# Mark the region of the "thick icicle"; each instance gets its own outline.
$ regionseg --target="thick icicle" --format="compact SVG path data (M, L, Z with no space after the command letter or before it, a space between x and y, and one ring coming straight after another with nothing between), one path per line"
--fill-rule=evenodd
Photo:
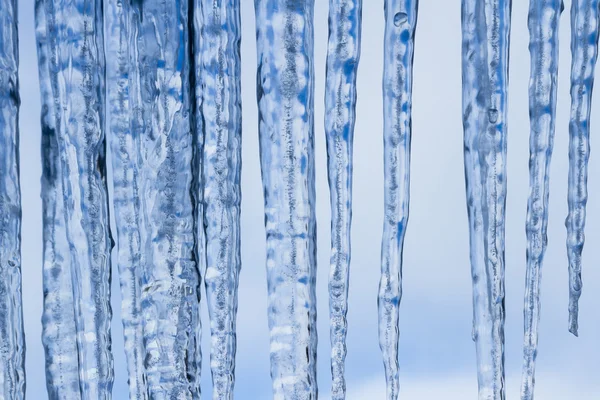
M313 30L314 0L255 0L257 36L259 127L262 175L265 199L265 217L267 244L267 261L271 368L275 400L305 400L317 398L316 365L316 238L314 164L314 133Z
M387 399L397 399L399 392L399 373L398 352L399 330L399 306L402 294L402 251L409 213L410 158L413 62L414 50L414 39L417 20L418 0L385 0L385 27L383 95L384 99L384 195L385 209L382 245L381 279L379 286L378 304L379 312L379 343L383 355L387 388Z
M357 71L360 57L362 18L362 0L329 0L329 37L327 61L327 77L325 99L325 126L326 132L331 210L331 251L329 285L332 390L332 399L340 400L346 397L345 369L348 297L351 243L352 195L352 162L356 99L357 95L356 88Z
M241 83L240 46L241 42L240 21L240 0L195 0L195 19L197 23L197 35L201 36L202 46L198 55L199 81L201 88L201 116L203 123L202 194L204 210L204 226L206 237L206 266L205 281L211 328L211 364L214 399L233 399L236 341L235 323L236 319L238 278L241 265L240 244L240 211L241 137Z
M596 0L572 0L571 23L572 28L571 39L572 64L571 73L571 111L569 129L570 140L569 149L568 216L566 220L567 234L567 250L569 262L569 331L578 336L578 305L582 287L581 272L581 264L582 252L585 238L584 233L586 215L588 164L590 148L589 141L591 108L594 74L598 53L599 22L600 2Z
M540 292L542 263L547 244L547 235L550 163L554 141L558 70L558 37L560 16L564 7L562 0L530 0L529 17L528 21L530 36L531 74L529 89L529 103L531 131L530 136L530 188L527 212L526 228L527 238L527 271L524 312L524 360L521 393L522 400L533 400L535 365L538 337L538 325L540 317Z
M117 226L125 330L131 393L134 398L195 399L200 398L199 305L199 274L195 252L194 218L191 116L188 2L142 1L122 1L110 0L108 4L108 87L110 111L110 142L113 153L114 203Z
M504 376L504 248L505 226L507 106L508 62L511 11L511 0L462 0L463 60L463 97L464 155L470 235L470 253L473 283L474 315L473 337L476 343L479 391L479 400L505 399Z
M45 7L44 11L38 10L37 18L40 53L40 74L46 81L42 81L44 154L45 244L45 291L44 336L46 347L49 396L53 398L111 399L113 372L110 332L110 255L111 241L108 224L104 130L103 129L104 73L102 0L86 1L42 0L38 7ZM66 341L75 339L76 349L66 354L68 346L61 348L51 341L55 338ZM79 381L72 379L72 368L79 366ZM75 338L71 330L74 319Z
M136 400L148 400L147 378L144 365L144 348L141 303L141 278L146 259L144 250L146 246L142 238L146 239L147 232L145 215L141 212L142 201L140 192L142 188L141 163L142 118L140 92L140 70L135 55L138 51L135 21L140 17L133 11L130 0L107 0L106 5L106 52L108 141L111 151L113 170L113 196L112 200L117 230L117 257L119 269L122 303L122 319L124 331L125 349L128 371L129 398Z
M42 0L37 0L35 11L40 90L41 96L42 161L43 165L42 182L43 228L43 284L44 288L43 327L42 337L46 354L46 374L49 399L81 399L78 365L79 365L74 314L74 304L71 275L69 245L66 232L60 158L58 151L57 129L55 123L54 103L49 72L48 46L45 11L45 6Z
M16 0L0 0L0 213L0 337L2 341L0 348L0 399L25 399L25 347L21 292L21 208L19 170L19 138L18 119L20 102L18 76L18 35L17 30L18 6Z

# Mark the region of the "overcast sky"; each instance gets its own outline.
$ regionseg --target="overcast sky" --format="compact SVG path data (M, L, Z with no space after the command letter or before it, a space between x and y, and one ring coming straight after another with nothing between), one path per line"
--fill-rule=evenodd
M472 303L462 152L460 0L421 0L415 50L411 203L411 213L405 245L404 272L404 295L401 306L401 337L400 341L401 393L403 399L475 399L477 395L475 348L471 340ZM567 213L567 195L569 88L569 3L561 20L559 103L554 155L552 164L549 235L542 289L542 316L537 375L537 399L600 399L600 323L597 310L600 298L600 208L594 206L600 199L600 161L592 141L587 239L583 261L584 290L581 302L579 339L567 333L568 286L564 220ZM381 355L378 347L376 306L383 210L382 106L381 87L383 51L383 0L364 0L363 48L358 80L358 105L355 147L355 191L347 369L349 400L384 399L385 388ZM257 113L255 89L256 59L253 1L241 0L243 33L242 56L243 79L242 272L240 276L236 399L271 399L269 368L263 202L258 149ZM506 368L509 398L517 398L520 384L525 266L525 218L528 188L528 98L529 60L527 23L528 1L513 1L513 16L509 104L507 225L506 230ZM42 261L40 181L40 102L33 18L33 0L20 0L21 149L23 210L23 290L27 351L28 399L46 399L43 349L41 342L42 286ZM330 390L327 285L329 262L329 208L323 116L328 1L315 0L315 116L318 234L318 323L319 345L318 371L320 395L327 400ZM113 301L115 316L113 326L115 369L114 399L127 399L127 388L120 317L120 296L115 266ZM203 397L209 398L210 383L208 335L204 335ZM598 100L592 111L600 119ZM205 309L202 322L208 326Z

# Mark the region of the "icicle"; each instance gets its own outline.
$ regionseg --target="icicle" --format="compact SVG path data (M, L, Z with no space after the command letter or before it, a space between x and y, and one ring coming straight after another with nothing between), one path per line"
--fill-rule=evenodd
M19 138L18 119L20 102L18 76L18 35L17 31L18 5L16 0L0 0L0 65L0 244L0 336L2 343L0 354L0 398L16 400L25 398L25 345L22 308L21 283L21 209L18 150L19 146Z
M199 274L195 252L193 186L190 81L190 68L188 30L188 2L145 1L141 2L110 0L108 4L108 87L110 110L110 143L113 151L114 201L118 235L119 259L123 297L123 311L130 380L130 392L134 398L159 398L196 399L200 398L199 305Z
M569 146L569 169L568 202L569 213L566 220L567 234L567 248L569 263L569 331L578 336L578 304L582 289L581 270L582 251L585 239L584 234L587 198L587 179L588 173L590 120L594 72L598 54L599 18L599 9L600 5L598 0L573 0L571 11L571 25L572 29L571 40L572 63L571 74L571 112L569 128L570 139Z
M385 5L386 30L385 28L383 93L384 99L384 164L385 214L382 245L382 259L378 301L379 313L379 342L383 355L387 388L387 399L397 399L399 392L398 342L399 338L399 306L402 294L401 282L402 274L402 252L409 212L410 143L411 138L412 81L414 46L414 38L417 20L418 0L386 0Z
M63 188L55 118L54 103L49 72L49 49L44 0L37 0L35 12L39 72L42 112L41 118L42 138L42 160L43 164L42 185L43 220L43 278L44 292L43 331L42 336L46 354L46 374L49 399L81 399L80 388L78 353L74 315L74 304L70 265L70 256L64 217L64 209Z
M462 0L463 55L463 114L467 200L470 230L471 263L473 282L474 314L474 335L477 353L479 392L479 399L505 399L504 376L504 254L506 179L506 156L508 61L511 4L511 0Z
M316 237L314 170L314 137L313 26L314 0L255 0L257 36L258 70L258 102L262 176L265 196L265 217L267 241L267 267L269 298L269 323L271 343L271 374L275 399L305 400L317 398L316 364Z
M44 191L45 205L46 271L52 276L46 282L45 337L48 371L49 382L49 394L51 398L61 398L68 393L74 398L91 399L111 399L113 377L110 331L110 268L109 257L111 245L108 221L104 150L103 113L104 67L101 1L83 1L43 0L39 7L45 7L44 11L37 14L38 33L41 39L40 25L46 24L45 40L41 41L40 75L51 82L41 82L43 102L53 103L51 107L44 107L44 120L53 120L44 126L45 184ZM65 349L57 349L54 343L48 343L56 336L62 340L73 339L69 323L64 324L65 332L57 332L63 328L59 322L74 319L76 332L76 352L61 356ZM73 383L71 375L72 363L79 363L78 387L62 387ZM50 290L67 290L66 270L70 270L71 292L49 295ZM60 181L60 193L56 192L55 181ZM73 308L56 308L73 302ZM52 249L54 238L58 248ZM66 251L68 258L64 259L62 251Z
M328 169L332 218L331 223L331 252L329 286L332 391L332 399L340 400L346 397L345 369L348 296L351 240L352 196L352 160L355 119L357 70L360 57L362 14L362 0L329 0L329 37L327 63L326 102L325 120L328 160Z
M554 138L557 90L558 60L558 37L560 16L564 7L563 0L530 0L529 17L528 21L530 36L531 74L529 89L530 121L531 125L530 142L530 189L526 224L527 240L527 271L524 316L525 335L524 342L524 361L521 394L521 400L533 400L534 387L535 361L537 353L538 327L540 316L540 292L542 263L547 244L548 205L550 164Z
M233 399L236 341L235 322L237 310L237 299L238 277L241 265L240 244L240 211L241 129L240 5L238 0L195 0L195 18L197 22L197 35L201 35L202 46L197 55L198 67L201 71L199 78L203 127L203 149L202 172L204 215L204 225L206 236L206 268L205 280L212 339L211 354L211 366L213 381L213 399Z
M106 4L106 35L107 117L109 124L108 141L112 151L113 179L114 194L112 199L116 222L118 251L117 258L119 267L122 302L122 316L128 372L129 398L137 400L148 400L147 378L144 365L145 350L143 338L141 300L141 278L146 259L144 242L148 234L142 209L141 191L143 182L141 159L142 122L140 83L140 70L135 55L138 50L135 21L140 17L133 12L130 0L108 0Z

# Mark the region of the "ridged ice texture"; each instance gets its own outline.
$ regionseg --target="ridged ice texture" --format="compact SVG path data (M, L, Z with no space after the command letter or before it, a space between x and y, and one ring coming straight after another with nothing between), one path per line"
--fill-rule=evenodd
M111 148L111 154L113 169L113 196L112 200L117 230L117 258L119 270L122 304L122 317L128 374L129 398L136 400L148 400L147 378L144 365L145 351L143 336L141 301L141 278L146 259L142 237L147 231L141 206L142 172L140 146L143 130L143 124L141 108L140 67L135 58L138 49L135 20L140 17L133 11L130 0L108 0L105 4L106 50L108 143Z
M211 330L211 364L214 399L233 399L236 340L236 323L238 278L241 265L240 242L240 220L241 128L241 65L240 52L241 36L240 5L239 0L195 0L195 19L199 22L197 31L202 41L202 49L199 55L200 80L202 97L201 108L204 133L202 172L204 215L204 226L206 237L206 266L205 281Z
M594 74L598 53L599 21L600 2L596 0L572 0L571 23L572 28L571 39L572 64L571 71L571 111L569 127L569 163L568 206L569 212L566 220L567 234L567 251L569 263L569 331L578 336L578 322L579 300L582 288L581 271L582 263L582 252L585 239L584 234L586 216L588 165L590 146L589 142L591 109Z
M42 0L37 0L35 5L36 33L41 100L42 156L43 169L42 180L43 228L43 283L44 287L43 326L42 337L46 353L46 374L49 399L81 399L78 363L78 354L70 264L69 243L67 237L64 215L63 183L61 177L61 169L55 120L54 103L49 72L48 39L46 25L45 6Z
M473 335L476 345L478 370L479 400L504 399L504 260L506 176L507 97L508 75L508 62L511 10L511 0L492 0L483 2L478 0L462 0L463 62L463 99L464 153L470 235L470 254L473 284L474 314Z
M18 9L16 0L0 0L0 214L0 386L0 399L16 400L25 398L25 346L22 307L21 284L21 206L19 172L19 138L18 119L20 102L18 76L18 38L17 27Z
M385 5L385 28L383 88L384 108L384 221L381 256L381 275L378 298L379 326L379 342L383 357L387 389L387 400L397 399L399 394L399 371L398 352L399 330L399 307L402 295L402 253L409 212L410 161L412 97L414 41L417 20L418 0L386 0Z
M550 166L555 129L558 69L558 44L559 22L564 5L562 0L530 0L529 16L528 21L530 36L531 74L529 86L530 134L530 187L526 222L527 244L527 270L524 313L524 360L521 393L522 400L533 400L534 388L535 361L537 356L538 328L540 317L540 293L542 264L547 244L547 234Z
M110 118L110 142L113 154L114 200L117 227L124 321L131 396L142 399L196 399L200 398L199 305L199 274L195 249L195 236L193 180L193 141L191 118L188 2L142 1L108 2L107 28L109 37L107 53Z
M87 1L43 0L38 4L37 23L42 98L44 177L43 195L44 201L44 272L45 276L44 343L46 347L47 378L50 398L89 399L110 399L113 380L113 368L110 333L110 250L112 246L108 223L104 129L104 89L103 18L101 1ZM77 366L79 378L75 379L72 372Z
M314 0L255 0L257 34L259 131L261 164L265 201L265 218L267 241L267 262L271 373L275 400L317 400L316 363L317 334L316 329L316 239L314 161L314 125L313 36Z
M362 19L362 0L329 0L329 36L326 74L327 74L325 98L325 127L326 133L331 210L331 251L329 285L331 359L332 387L332 399L337 400L345 399L346 393L345 370L348 298L350 260L351 256L352 184L352 170L353 140L356 115L356 81L360 54Z

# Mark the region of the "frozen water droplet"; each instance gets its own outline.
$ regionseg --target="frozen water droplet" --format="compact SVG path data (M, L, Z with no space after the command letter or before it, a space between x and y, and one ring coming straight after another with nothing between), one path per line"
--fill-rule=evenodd
M406 23L408 19L408 15L406 13L402 12L399 12L395 14L394 19L394 25L398 27Z
M493 124L497 123L498 119L498 111L499 110L493 108L489 109L488 114L489 121L492 125Z

